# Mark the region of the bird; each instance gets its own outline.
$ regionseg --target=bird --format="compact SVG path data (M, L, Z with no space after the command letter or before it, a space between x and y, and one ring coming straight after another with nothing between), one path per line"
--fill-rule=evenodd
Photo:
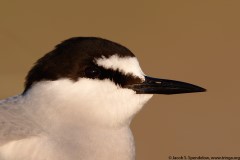
M0 160L134 160L136 156L135 153L135 142L130 127L131 121L144 105L155 94L166 94L166 95L187 93L204 92L207 90L199 86L184 82L172 80L151 77L144 74L135 55L127 48L118 43L105 39L97 37L74 37L66 40L57 45L53 50L46 54L35 63L26 76L25 86L23 92L15 96L4 99L0 101Z

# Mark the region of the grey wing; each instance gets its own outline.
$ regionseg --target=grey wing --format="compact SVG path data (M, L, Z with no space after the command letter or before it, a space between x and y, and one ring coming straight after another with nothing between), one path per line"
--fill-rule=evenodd
M19 96L17 96L4 100L0 101L0 146L11 141L23 139L32 136L37 135L40 131L40 130L37 126L31 119L24 111L22 106L19 103Z

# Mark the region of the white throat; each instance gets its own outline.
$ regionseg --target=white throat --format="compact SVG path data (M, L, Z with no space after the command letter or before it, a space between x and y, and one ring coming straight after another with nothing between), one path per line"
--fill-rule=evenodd
M95 159L105 160L106 159L133 160L135 156L135 149L133 137L129 127L131 121L134 116L151 97L153 95L139 95L129 89L124 89L117 86L109 80L96 80L81 78L77 83L67 79L63 79L55 81L46 81L35 84L25 97L25 105L29 107L27 111L34 117L34 121L38 122L41 127L47 132L51 138L57 140L56 147L61 146L62 152L68 155L72 155L72 159L82 159L86 160ZM118 158L114 157L118 154Z
M124 89L116 85L109 80L101 80L81 78L76 82L67 79L63 79L55 81L45 81L35 84L25 97L29 105L34 104L33 112L41 113L41 117L42 115L45 122L50 116L53 123L55 118L57 122L63 119L66 122L72 123L74 124L83 123L102 126L109 127L114 127L126 125L129 125L133 117L152 96L152 95L137 94L133 91L129 89Z

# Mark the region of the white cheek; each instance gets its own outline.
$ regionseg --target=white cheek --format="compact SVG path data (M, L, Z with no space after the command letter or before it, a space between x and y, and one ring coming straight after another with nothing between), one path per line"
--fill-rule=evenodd
M128 89L124 89L117 86L109 80L95 80L83 78L76 82L66 79L55 81L41 82L33 86L33 87L25 98L29 99L34 104L33 100L42 105L38 108L47 114L51 114L45 116L49 117L60 116L60 118L65 118L65 120L82 122L86 120L95 123L100 123L108 125L120 125L124 123L129 123L133 117L152 96L152 95L137 94L132 90Z
M85 100L85 104L87 104L85 109L88 109L89 116L97 117L100 121L102 120L107 122L113 125L115 125L115 123L126 123L133 118L133 117L142 107L152 96L153 95L142 95L136 94L133 90L127 89L123 89L119 87L118 88L115 84L108 80L103 80L105 81L97 81L99 82L94 81L93 80L91 84L94 86L93 90L89 89L86 88L86 92L89 96L86 97L86 99L82 99L83 103Z

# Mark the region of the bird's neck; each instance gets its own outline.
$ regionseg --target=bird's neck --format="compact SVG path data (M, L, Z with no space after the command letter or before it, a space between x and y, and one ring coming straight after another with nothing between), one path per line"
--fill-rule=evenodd
M129 125L130 122L125 123L116 125L105 125L105 123L100 123L92 122L87 119L82 115L69 113L69 109L64 110L64 106L60 109L53 108L47 107L44 105L40 105L36 103L26 101L27 105L23 106L29 106L27 111L36 123L43 128L43 130L46 134L47 138L49 138L53 144L53 148L59 153L64 153L65 157L71 157L71 159L79 159L90 160L94 159L103 160L111 159L118 160L135 160L135 149L134 140Z
M134 140L130 128L126 126L119 128L105 128L93 126L81 126L81 128L74 128L67 126L63 126L57 133L53 133L53 136L56 141L56 147L61 146L62 152L70 155L77 159L82 159L86 160L90 159L107 160L105 159L124 160L134 160L135 156L135 151Z

